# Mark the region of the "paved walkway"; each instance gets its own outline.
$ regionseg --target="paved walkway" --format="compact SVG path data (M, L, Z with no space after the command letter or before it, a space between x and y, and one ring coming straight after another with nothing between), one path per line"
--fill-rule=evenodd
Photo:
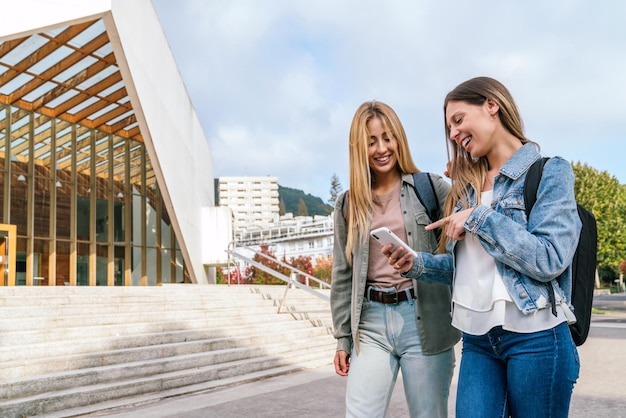
M173 417L178 418L198 418L247 417L266 418L289 417L343 417L344 410L345 379L334 374L334 369L330 366L322 368L263 380L247 384L218 389L204 393L177 397L107 413L92 414L91 416L124 418L146 417L155 418ZM626 417L626 314L622 316L595 318L589 340L578 349L581 361L581 371L579 380L575 387L570 414L571 418ZM394 392L387 418L406 418L408 414L400 379ZM455 373L450 400L450 417L454 417L454 402L457 378ZM618 336L612 329L616 327L623 329ZM457 345L457 360L460 354Z

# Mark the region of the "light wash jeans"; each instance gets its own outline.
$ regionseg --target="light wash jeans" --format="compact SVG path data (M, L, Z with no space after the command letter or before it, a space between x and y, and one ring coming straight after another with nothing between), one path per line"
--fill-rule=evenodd
M369 417L381 418L385 416L397 377L399 368L402 372L405 394L411 418L447 418L449 390L452 378L455 360L453 348L436 355L422 355L416 319L415 300L410 300L395 304L384 304L367 300L364 301L359 327L360 351L358 356L353 349L347 381L346 398L346 417L364 418Z
M456 418L494 418L499 417L528 418L567 418L573 386L578 377L580 367L578 353L569 331L568 325L564 322L554 328L538 332L525 334L506 331L499 327L495 327L486 334L481 336L463 334L463 345L457 393L456 410Z

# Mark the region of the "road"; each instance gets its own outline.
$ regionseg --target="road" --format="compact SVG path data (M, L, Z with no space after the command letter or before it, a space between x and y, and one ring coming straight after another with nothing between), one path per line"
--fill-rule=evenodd
M619 294L603 295L598 295L594 296L593 301L593 307L597 309L611 311L626 313L626 293L617 293Z

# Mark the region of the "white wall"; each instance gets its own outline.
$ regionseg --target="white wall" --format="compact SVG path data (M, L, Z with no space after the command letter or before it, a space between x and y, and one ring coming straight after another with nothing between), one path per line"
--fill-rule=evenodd
M183 252L191 263L188 267L193 280L199 283L208 283L202 263L202 208L214 206L213 166L208 144L179 72L155 11L150 0L112 0L112 19L104 18L122 74L141 128L142 134L158 179L160 188ZM119 35L119 42L114 42L113 33Z

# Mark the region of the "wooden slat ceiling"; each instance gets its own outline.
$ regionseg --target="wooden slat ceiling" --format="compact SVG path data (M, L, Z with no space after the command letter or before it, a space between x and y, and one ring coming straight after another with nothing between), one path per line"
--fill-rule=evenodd
M21 136L15 127L17 120L28 112L37 112L45 118L49 117L99 131L98 135L109 134L144 142L102 19L95 20L0 43L0 102L21 109L13 114L11 138L12 142ZM44 128L36 135L36 155L41 159L49 155L49 136ZM119 162L125 147L119 147L114 158ZM0 130L6 131L6 120L0 120ZM57 134L66 127L62 123L57 123ZM116 164L116 175L121 173L123 164ZM147 174L150 180L154 177L151 169ZM63 139L57 139L57 147L62 143ZM89 166L83 162L83 167Z

